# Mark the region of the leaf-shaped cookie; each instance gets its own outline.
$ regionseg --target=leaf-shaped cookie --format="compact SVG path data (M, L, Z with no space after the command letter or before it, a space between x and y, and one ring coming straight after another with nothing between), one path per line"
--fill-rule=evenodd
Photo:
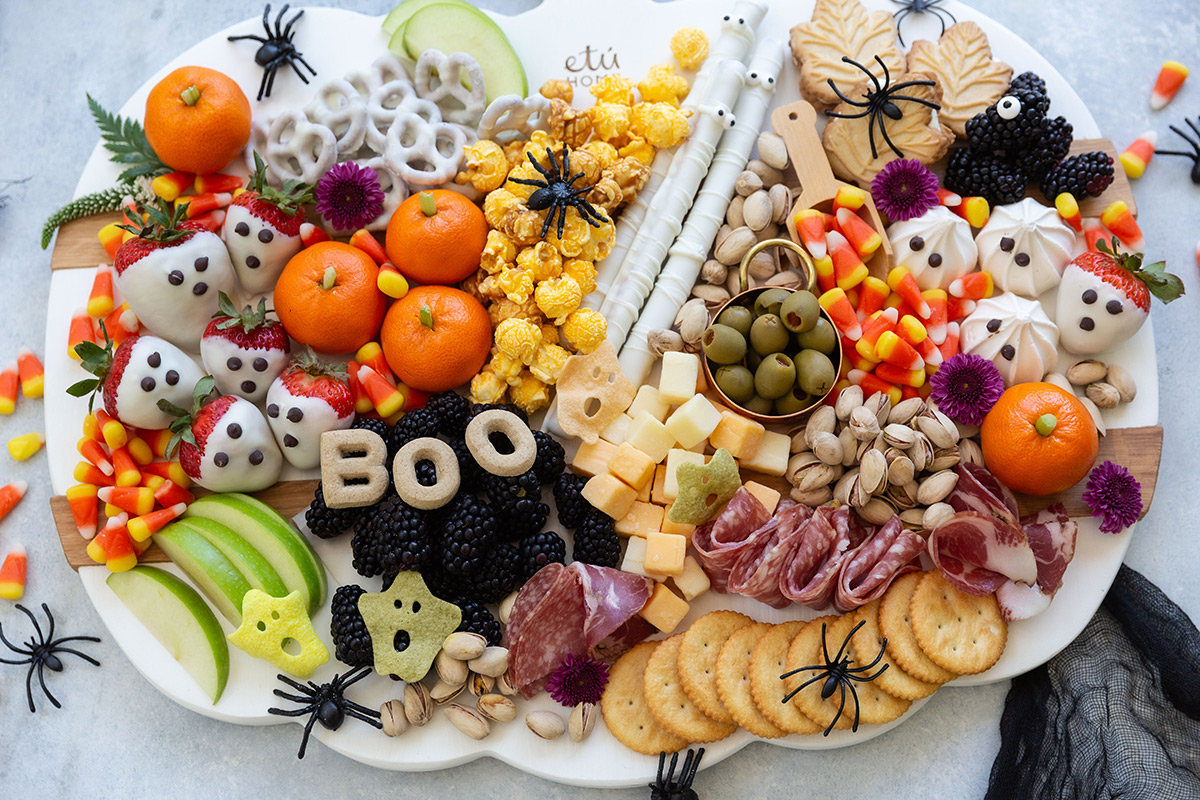
M946 30L936 43L924 40L914 42L907 56L907 67L910 72L924 72L934 76L942 92L942 107L938 114L940 122L951 129L959 138L965 138L965 123L975 115L983 112L1003 95L1009 84L1013 70L1008 64L993 60L987 37L975 22L958 22Z
M897 156L888 145L880 131L880 125L884 126L888 137L907 159L915 159L928 166L944 156L955 137L949 129L933 122L933 111L925 105L905 100L893 95L892 100L902 113L901 118L894 120L882 113L878 114L873 127L877 154L872 156L869 134L870 114L853 119L829 118L822 137L822 142L834 173L840 178L857 182L860 186L867 187L878 172ZM938 103L942 95L937 86L916 85L903 89L897 94ZM868 90L874 91L874 85L864 80L845 93L852 99L865 100ZM932 80L932 76L922 73L906 73L892 76L892 86L912 81ZM865 109L842 102L833 111L837 113L856 114Z
M904 71L903 54L897 44L897 31L892 14L881 10L869 14L857 0L817 0L811 21L794 26L790 32L790 44L794 60L801 69L800 89L804 98L820 108L836 105L839 99L828 84L830 78L843 91L857 83L864 75L858 68L841 60L844 55L863 64L882 81L884 72L873 58L879 56L893 76Z

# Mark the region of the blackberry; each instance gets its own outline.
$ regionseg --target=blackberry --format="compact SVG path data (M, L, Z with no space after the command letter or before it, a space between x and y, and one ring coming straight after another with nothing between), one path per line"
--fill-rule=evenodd
M386 584L401 570L419 570L427 558L430 550L429 523L425 513L408 505L395 495L388 495L376 506L351 541L354 569L367 578L383 574Z
M1050 104L1046 85L1043 79L1034 72L1025 72L1010 81L1008 93L1012 93L1016 91L1037 95L1042 98L1038 106L1044 115L1048 111Z
M520 541L520 553L523 570L522 580L527 580L543 567L551 563L565 563L566 547L564 540L554 532L548 531L527 536Z
M435 484L437 480L437 476L436 469L432 461L426 459L422 459L415 464L415 475L419 484L423 486L431 486Z
M1042 138L1017 159L1017 164L1031 181L1040 181L1056 164L1067 156L1073 140L1073 126L1062 116L1047 121Z
M613 568L617 567L620 556L619 538L616 533L613 520L601 512L593 509L587 513L574 535L573 560L589 564Z
M476 633L484 637L490 646L500 646L503 634L501 625L482 603L471 601L465 601L458 604L462 614L462 620L457 630Z
M532 497L539 502L541 498L541 484L533 469L516 476L500 476L481 471L481 482L490 503L498 512L515 512L518 501L524 498Z
M984 196L992 206L1017 202L1023 197L1028 180L1023 171L1014 163L1006 159L981 156L967 149L960 149L953 152L945 172L944 185L947 189L965 196Z
M981 155L1014 156L1022 152L1041 137L1045 124L1045 113L1039 103L1041 96L1031 92L1018 90L1012 92L990 107L967 122L965 127L970 149ZM1002 106L1007 114L1014 110L1017 114L1008 120L999 114Z
M431 437L437 438L439 430L439 419L436 411L428 408L418 408L406 413L393 428L391 436L391 444L395 451L399 451L404 445L418 438Z
M471 407L468 400L455 392L449 391L433 395L426 403L426 408L433 410L438 415L440 432L450 438L463 438L471 413Z
M533 469L542 484L554 482L563 471L565 467L565 450L551 435L539 430L531 431L537 444L537 454Z
M524 423L528 425L528 416L525 411L512 404L472 404L470 411L470 416L473 417L487 410L500 409L508 411L518 416Z
M328 539L336 537L355 527L364 513L362 508L332 509L327 506L324 498L322 485L319 483L312 502L305 513L305 521L311 533L321 539Z
M467 599L470 595L469 579L451 575L438 565L428 564L421 572L423 577L430 592L440 599L457 604Z
M501 537L506 541L512 541L541 531L548 519L550 510L548 505L539 501L538 497L524 497L517 500L511 510L504 513L500 516L499 529Z
M558 476L553 489L553 493L560 523L566 527L573 530L578 527L587 511L592 507L582 496L581 491L586 482L584 478L569 471L565 471Z
M471 600L482 603L492 603L500 601L519 586L523 579L523 568L520 549L514 544L501 544L489 550L484 560L483 567L471 581L472 585L468 595Z
M482 471L463 439L451 438L448 443L458 459L461 485L462 490L473 491L481 488L481 481Z
M363 429L372 431L381 437L388 449L389 463L395 452L391 444L392 427L382 420L377 418L358 416L351 425L351 428L358 429Z
M451 509L442 527L442 540L440 549L441 565L451 575L460 576L476 574L482 568L487 551L496 543L498 523L496 516L488 504L471 493L461 491L451 505Z
M352 667L373 666L373 649L371 637L358 608L358 599L365 591L362 587L355 585L346 585L338 588L332 597L331 606L332 617L330 631L335 647L335 657L340 661Z
M1052 202L1060 193L1068 192L1078 199L1082 199L1089 195L1098 196L1114 181L1114 169L1112 157L1102 151L1094 151L1073 156L1064 160L1048 172L1041 184L1041 189L1047 200Z

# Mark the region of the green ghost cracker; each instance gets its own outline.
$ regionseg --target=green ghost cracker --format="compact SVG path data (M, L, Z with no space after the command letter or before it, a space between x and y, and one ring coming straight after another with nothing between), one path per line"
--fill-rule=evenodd
M707 464L682 463L677 467L678 495L666 514L671 522L686 524L700 525L712 518L733 496L742 485L738 465L729 451L719 448Z
M420 681L428 672L446 637L456 630L462 621L459 607L433 596L419 572L401 571L385 592L361 594L357 605L372 640L375 670L382 676L394 675L409 683Z

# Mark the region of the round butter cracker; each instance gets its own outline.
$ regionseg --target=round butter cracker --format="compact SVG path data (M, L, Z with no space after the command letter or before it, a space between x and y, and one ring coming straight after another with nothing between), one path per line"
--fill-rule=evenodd
M708 613L696 620L683 634L679 652L677 668L682 686L691 701L709 718L725 724L737 724L733 715L722 703L717 688L717 662L723 646L734 632L755 623L750 617L733 611L723 610Z
M608 682L601 699L602 716L608 729L617 740L636 752L648 755L657 755L662 752L675 752L687 747L687 741L669 732L657 722L646 703L644 690L646 666L660 642L643 642L624 654L611 668Z
M785 681L780 681L780 675L787 671L787 654L791 641L805 626L804 621L792 621L775 625L763 634L753 651L749 669L751 693L755 705L761 714L773 725L789 733L808 734L820 733L821 728L809 718L793 703L782 703L784 695L793 688Z
M912 594L925 573L916 572L905 575L893 582L882 598L879 610L878 621L881 635L887 639L887 653L902 670L917 679L929 683L943 684L957 678L957 673L944 669L931 661L918 644L913 631L909 614Z
M765 633L774 626L767 623L756 623L739 629L733 633L721 648L716 667L716 683L719 697L723 707L727 709L737 724L759 737L770 739L786 736L788 732L774 725L758 709L752 697L749 670L755 646Z
M963 674L977 674L986 670L998 661L1004 650L1007 639L1007 624L1003 619L995 594L979 597L958 591L939 571L930 571L924 575L914 591L910 606L910 616L917 643L932 661L942 667Z
M662 727L690 743L706 743L725 738L736 731L736 726L719 722L707 716L689 698L682 686L677 667L680 649L684 634L680 633L660 642L648 661L645 671L645 701L651 713Z

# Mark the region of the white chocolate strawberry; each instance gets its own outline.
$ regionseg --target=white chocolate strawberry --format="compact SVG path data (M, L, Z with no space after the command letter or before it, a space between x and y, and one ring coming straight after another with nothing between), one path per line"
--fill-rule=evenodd
M269 425L287 461L294 466L304 469L316 468L320 463L320 437L325 431L349 428L355 417L353 398L346 380L329 367L310 357L303 357L272 383L266 398L266 412Z
M201 357L206 370L214 377L218 391L223 394L235 394L257 404L262 402L272 381L286 368L290 355L290 341L280 322L268 318L265 299L261 299L256 310L247 305L240 313L225 294L220 297L220 314L208 324L200 344Z
M236 197L228 208L222 231L239 283L247 293L257 295L270 293L285 265L303 246L300 236L300 226L306 221L302 204L313 200L309 185L293 180L286 181L281 189L272 188L265 180L265 166L256 152L257 171L250 178L247 190Z
M215 492L255 492L266 488L277 482L284 462L266 421L257 407L242 397L226 395L206 403L193 413L180 416L171 426L182 439L179 454L180 463L184 470L198 485ZM197 386L196 395L203 398L213 386L207 379Z

